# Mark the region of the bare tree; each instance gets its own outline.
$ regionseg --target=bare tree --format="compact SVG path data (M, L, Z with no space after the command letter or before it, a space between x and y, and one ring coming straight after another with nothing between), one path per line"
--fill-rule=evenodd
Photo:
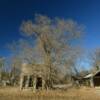
M92 58L93 71L97 71L100 70L100 49L98 48L96 49L95 49L94 53L93 53L91 58Z
M23 33L23 34L32 38L33 38L33 42L35 38L36 40L36 44L34 45L38 45L39 49L41 50L44 55L44 63L48 66L49 70L48 72L49 76L50 83L52 84L52 71L53 67L52 69L53 64L64 63L65 59L66 58L67 58L68 53L67 51L71 50L72 47L76 45L77 45L78 41L79 40L81 35L83 32L83 27L72 20L58 19L60 18L50 19L49 17L40 15L36 15L34 21L26 21L26 22L24 21L21 26L21 30Z
M20 75L20 71L21 63L22 65L20 58L19 60L19 56L13 56L10 61L11 61L10 64L11 65L10 78L11 85L17 85L19 80Z

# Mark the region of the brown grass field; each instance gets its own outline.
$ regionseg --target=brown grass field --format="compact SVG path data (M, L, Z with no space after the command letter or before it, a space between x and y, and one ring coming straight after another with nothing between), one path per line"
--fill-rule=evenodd
M34 92L28 90L20 91L19 88L14 88L8 87L10 88L0 88L0 100L100 100L100 89L87 88L73 89L65 90L67 91L62 90L46 91L38 91L34 93Z

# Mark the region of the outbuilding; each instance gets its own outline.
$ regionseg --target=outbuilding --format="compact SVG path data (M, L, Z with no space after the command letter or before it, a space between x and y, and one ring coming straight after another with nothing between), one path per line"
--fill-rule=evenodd
M92 87L100 87L100 71L97 71L97 72L93 74L89 74L87 75L83 78L84 80L85 85Z
M47 88L47 83L46 83L48 79L48 75L47 68L45 65L41 64L28 64L24 63L23 65L22 63L22 66L20 78L20 89L33 89L31 90L42 89Z

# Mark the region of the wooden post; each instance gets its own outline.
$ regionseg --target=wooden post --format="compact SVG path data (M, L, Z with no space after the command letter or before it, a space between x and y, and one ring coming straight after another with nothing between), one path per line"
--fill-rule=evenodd
M29 83L30 75L28 75L27 78L26 85L25 83L25 88L28 88L29 87Z
M90 82L90 86L93 87L94 87L93 77L91 77Z
M42 79L42 89L45 89L45 81L46 80Z
M21 75L20 80L20 90L24 89L23 88L23 86L24 76Z
M36 77L34 77L33 82L33 89L34 93L36 90L36 80L37 82Z

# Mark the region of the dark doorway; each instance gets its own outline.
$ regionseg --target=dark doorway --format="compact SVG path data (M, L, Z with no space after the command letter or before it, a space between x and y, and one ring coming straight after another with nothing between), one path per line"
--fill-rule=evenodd
M34 77L30 76L29 81L29 87L32 87L33 85L33 78Z
M23 81L23 87L25 87L27 80L27 76L24 76Z
M42 87L42 78L41 77L37 77L36 85L36 89L41 89Z
M96 87L100 86L100 72L97 72L93 77L94 87Z
M100 86L100 77L95 77L93 81L94 81L94 86Z

